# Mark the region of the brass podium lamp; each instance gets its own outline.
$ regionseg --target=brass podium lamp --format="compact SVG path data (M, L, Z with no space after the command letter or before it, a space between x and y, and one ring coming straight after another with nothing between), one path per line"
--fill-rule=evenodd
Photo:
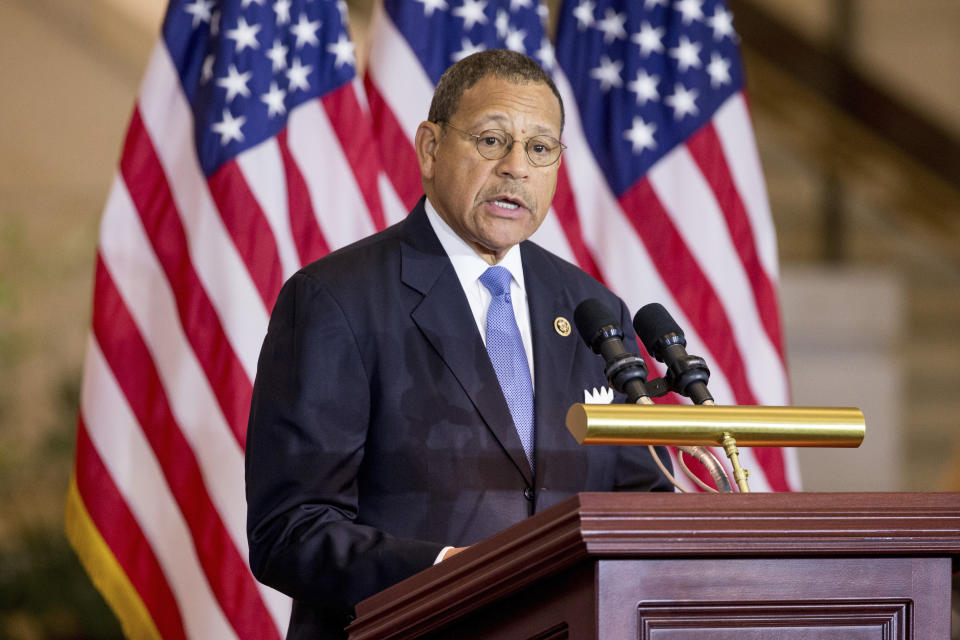
M627 445L722 446L731 462L737 487L742 492L749 492L747 472L740 464L737 446L837 447L859 447L865 435L865 421L861 410L851 407L797 407L618 404L573 404L566 415L567 428L581 445Z

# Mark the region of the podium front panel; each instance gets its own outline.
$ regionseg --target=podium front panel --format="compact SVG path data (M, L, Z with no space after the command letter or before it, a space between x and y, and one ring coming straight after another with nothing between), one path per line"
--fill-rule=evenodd
M948 638L950 634L950 560L941 558L847 558L803 559L749 559L603 560L598 563L599 637L605 640L688 640L707 638L714 640L785 640L815 638L826 640L892 640Z

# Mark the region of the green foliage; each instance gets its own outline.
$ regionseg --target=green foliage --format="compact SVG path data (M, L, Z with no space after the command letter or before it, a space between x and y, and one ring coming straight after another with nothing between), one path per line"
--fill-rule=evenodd
M3 513L3 529L6 533L0 540L0 640L109 640L123 638L119 623L85 572L65 536L62 515L69 475L73 462L81 372L74 370L61 372L54 391L46 401L55 406L54 422L45 432L45 436L38 446L26 449L12 445L6 457L0 446L0 498L6 506ZM9 445L16 442L15 433L7 433ZM25 510L40 507L28 515Z
M42 638L46 640L119 639L122 635L118 622L100 595L94 588L60 529L28 527L10 544L0 547L0 637L12 640L30 640Z
M79 370L67 373L63 373L58 381L54 401L57 408L56 426L50 430L44 443L44 450L41 452L45 459L61 461L65 464L67 469L72 467L76 436L76 428L79 411L79 399L81 387L81 375Z

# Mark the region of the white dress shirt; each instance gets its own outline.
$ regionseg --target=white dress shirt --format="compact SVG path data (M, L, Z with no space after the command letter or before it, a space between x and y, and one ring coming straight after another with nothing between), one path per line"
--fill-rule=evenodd
M443 248L450 259L466 296L482 339L486 344L486 316L492 297L491 293L478 279L491 266L442 219L428 199L424 202L428 219ZM529 310L519 245L514 245L509 250L497 265L508 269L512 276L510 290L514 313L520 333L531 376L531 383L534 379L533 354Z
M482 340L486 343L486 318L492 295L489 291L478 279L491 266L441 218L429 200L425 199L425 208L427 217L445 252L451 261L465 294ZM519 245L512 246L498 264L509 270L512 275L510 289L512 303L531 375L531 384L534 378L533 355L529 308L524 282L521 256ZM451 546L445 546L436 558L434 564L438 564Z

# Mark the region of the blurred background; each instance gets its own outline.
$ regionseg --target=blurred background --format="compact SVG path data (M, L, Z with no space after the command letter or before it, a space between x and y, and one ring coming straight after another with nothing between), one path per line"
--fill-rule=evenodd
M731 2L747 74L747 89L779 241L781 276L780 291L795 404L859 405L867 416L867 439L859 450L800 451L804 490L960 490L960 204L960 3L944 0L768 0ZM72 463L82 360L90 319L93 265L99 221L139 83L163 15L164 4L155 0L7 0L0 5L0 79L6 88L0 106L0 485L0 639L120 637L119 627L79 566L63 535L63 504ZM347 0L361 73L372 0Z

